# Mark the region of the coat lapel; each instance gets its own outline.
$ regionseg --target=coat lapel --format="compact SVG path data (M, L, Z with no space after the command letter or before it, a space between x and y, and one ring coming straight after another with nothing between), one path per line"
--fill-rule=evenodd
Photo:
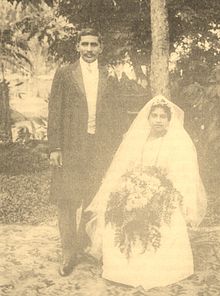
M99 80L98 84L97 101L97 113L100 112L101 106L101 102L103 97L104 91L106 87L107 83L107 77L106 72L103 67L100 67L99 70Z
M79 61L78 61L72 65L71 70L71 78L74 84L78 87L79 91L84 98L86 99L86 95L84 85L82 73Z
M78 61L71 66L70 76L72 76L70 78L77 87L79 91L79 92L85 100L87 103L85 89L83 79L82 72L79 61ZM97 107L97 113L99 113L101 109L101 103L103 96L103 94L107 84L107 77L106 72L104 67L99 67L99 80L98 85L97 100L97 104L96 109Z

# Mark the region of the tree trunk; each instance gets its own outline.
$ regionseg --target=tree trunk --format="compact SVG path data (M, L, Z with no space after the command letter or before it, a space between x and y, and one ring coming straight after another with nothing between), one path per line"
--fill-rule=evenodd
M151 32L152 42L151 65L151 78L150 76L151 84L151 91L153 96L160 94L164 95L168 98L170 98L169 82L169 68L168 70L169 62L169 35L168 18L168 14L166 4L166 0L151 0Z
M12 142L11 120L10 115L9 96L9 89L8 84L4 78L4 73L3 64L2 67L2 74L3 78L1 82L0 83L0 141L4 143L8 143Z

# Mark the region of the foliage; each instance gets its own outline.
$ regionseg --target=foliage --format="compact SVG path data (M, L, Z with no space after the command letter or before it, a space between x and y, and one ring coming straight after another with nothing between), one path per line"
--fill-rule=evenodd
M37 38L40 43L45 45L45 43L51 45L54 41L58 42L60 39L64 38L69 34L68 30L73 30L73 25L68 23L64 17L60 16L56 16L56 6L52 7L48 5L43 1L32 2L22 1L12 1L2 0L0 3L1 18L0 23L0 65L2 72L2 84L5 84L5 69L15 70L19 72L25 74L29 73L33 74L34 68L33 56L31 56L29 47L30 41L33 37ZM9 93L5 87L4 93L2 90L1 93L2 103L7 99L7 104L3 104L3 113L8 114L10 113L9 108ZM1 118L4 126L8 127L3 133L6 135L11 133L10 119L6 118ZM7 141L11 140L11 137L8 137Z
M208 204L206 215L203 221L201 226L210 227L216 226L220 225L220 195L219 190L216 190L217 186L218 188L219 181L219 179L215 184L211 184L213 192L212 193L209 189Z
M28 45L20 29L20 25L26 13L26 11L22 9L21 5L17 4L16 2L12 4L5 0L0 2L1 19L0 20L0 54L1 80L1 88L0 92L1 98L1 139L4 142L10 142L12 139L10 119L9 96L9 89L8 85L5 80L5 67L8 67L8 65L13 68L19 69L20 72L27 72L31 71L32 65L30 61L27 56Z
M22 5L15 2L12 4L5 0L0 3L1 16L0 25L0 58L1 62L4 61L8 64L12 65L21 71L28 72L31 70L31 61L27 58L27 54L28 46L26 36L22 34L22 29L21 25L24 19L28 12L22 8Z
M58 10L59 15L66 16L70 22L74 24L79 31L82 27L91 26L96 27L102 33L105 45L102 57L103 59L103 63L113 63L123 58L125 53L129 51L131 54L134 50L135 54L141 45L144 52L149 54L149 46L146 46L146 37L148 32L150 35L150 23L149 14L146 14L146 5L145 1L133 1L129 0L127 1L123 0L119 1L102 1L98 0L92 1L88 0L80 1L59 1ZM76 42L76 36L72 35L69 39L65 41L65 51L62 52L61 48L54 47L53 49L61 56L65 55L65 59L69 61L74 59L77 55L76 51L73 54L74 47L73 47ZM141 34L141 38L137 38L137 33Z
M105 45L103 59L105 63L116 61L124 56L125 52L129 53L133 63L138 64L149 64L151 48L150 8L150 1L134 0L106 0L102 1L98 0L87 0L79 1L71 0L67 1L59 0L58 11L59 15L66 16L71 23L73 23L77 30L86 26L93 26L98 28L102 33ZM190 37L193 41L190 47L199 48L202 41L203 45L207 40L211 45L217 41L216 36L213 32L213 26L218 25L220 4L218 0L212 1L203 0L199 2L196 0L191 1L187 0L168 0L167 5L169 14L168 19L170 26L170 47L173 52L175 46L180 45L184 48L184 39ZM53 48L60 56L65 55L66 60L72 60L73 56L71 50L76 37L71 35L69 39L65 40L64 52L61 48ZM212 51L216 52L217 48L211 46L209 51L202 49L200 56Z
M1 184L0 189L0 223L4 223L9 224L11 223L34 224L40 223L48 220L55 216L55 209L49 203L49 171L44 171L39 173L24 175L16 175L16 176L0 174L0 180Z
M13 12L19 14L22 6L22 12L25 17L21 21L16 23L16 26L23 35L27 33L27 40L36 35L41 42L46 42L49 44L51 53L58 59L62 58L63 61L72 61L77 58L77 53L75 49L76 37L77 31L83 27L88 26L92 26L98 28L102 33L105 45L102 57L104 63L117 63L118 60L122 60L127 52L132 60L137 77L144 75L139 64L144 64L149 65L151 49L150 6L150 1L136 0L89 0L77 1L73 0L63 1L19 0L15 1L11 0L8 4ZM199 2L195 0L191 1L187 0L167 0L170 41L170 47L173 52L178 46L184 54L188 50L187 60L198 57L205 58L209 63L213 64L217 61L218 45L218 38L217 34L220 4L218 0L212 1L203 0ZM9 36L13 35L13 30L10 30ZM8 2L4 0L3 3Z
M0 4L0 8L2 15L0 23L1 35L0 39L1 41L0 49L1 49L0 59L8 64L12 65L20 71L27 72L32 72L32 63L29 57L29 50L30 50L28 42L32 37L37 37L40 42L45 42L52 46L53 43L66 38L70 31L74 29L73 25L68 23L65 17L59 16L56 15L56 5L52 6L47 5L45 1L28 1L11 1L3 0Z
M143 252L151 246L157 250L160 246L161 238L160 227L164 224L170 225L173 213L181 205L182 197L179 192L175 189L170 181L166 177L165 173L160 169L156 167L136 167L133 169L128 171L123 175L119 185L115 188L117 189L111 193L109 198L105 215L105 220L106 224L110 223L115 230L115 242L122 252L129 256L132 251L132 246L136 244L139 240L142 244Z
M21 6L26 15L24 19L18 25L19 30L28 41L33 36L37 36L40 42L45 42L49 44L50 52L54 55L57 60L61 58L64 62L76 60L77 54L75 48L77 30L89 25L98 28L102 34L105 45L102 57L103 63L116 63L123 60L126 53L129 53L137 77L141 77L144 75L141 69L140 64L150 65L151 41L150 12L150 1L136 0L94 0L42 1L25 0L15 1L8 1L14 10L18 13ZM168 0L167 2L170 39L170 48L173 52L178 46L184 54L187 52L186 60L193 59L199 56L206 59L209 63L213 64L217 61L218 45L218 37L216 33L218 28L218 12L220 8L219 0L211 1L203 0L199 3L195 0L191 1L187 0Z
M186 115L185 120L187 130L189 131L197 147L200 157L211 167L214 161L219 163L220 135L219 129L220 123L219 115L220 111L220 66L215 66L211 71L204 65L197 64L196 69L198 76L193 83L190 83L183 78L179 81L178 85L180 89L175 92L173 97L179 98L175 100L184 110ZM203 79L199 79L200 74ZM217 163L215 163L215 167L217 168ZM213 171L210 175L213 176Z
M32 173L39 172L48 168L49 164L46 152L47 152L47 148L42 146L40 150L35 142L31 141L28 145L21 145L16 143L8 145L2 145L0 148L0 173L8 175L15 175Z
M38 7L42 4L42 0L8 0L8 2L12 3L12 4L16 2L17 3L22 3L23 7L25 7L29 5L30 3L35 6ZM45 3L49 6L53 6L53 2L55 1L52 0L44 0Z
M178 87L173 90L173 98L175 98L175 102L185 111L185 126L192 138L196 146L198 154L201 175L206 187L208 198L208 209L205 221L204 222L205 225L209 224L214 225L219 224L219 215L220 201L219 197L220 193L220 176L219 172L220 162L220 116L220 67L216 66L211 69L205 64L196 64L193 65L197 74L197 77L193 78L194 82L187 80L183 77L173 78L178 80ZM189 72L190 77L191 72Z
M68 22L65 16L57 15L57 4L55 3L52 7L46 4L45 1L41 1L38 6L30 5L26 8L31 13L25 17L25 21L23 24L23 32L29 33L28 40L35 36L39 42L43 43L47 43L50 47L54 47L54 43L58 44L65 41L70 35L75 34L75 29L74 25Z
M40 117L34 117L31 119L23 121L15 122L12 129L12 134L13 142L16 142L22 144L27 144L31 142L32 140L45 141L47 138L47 120L39 116ZM12 115L15 119L16 114L15 116L13 111Z
M49 203L49 192L50 174L48 168L48 161L43 150L37 149L37 146L32 143L29 147L16 144L11 145L6 147L2 145L0 156L0 214L0 223L27 223L36 224L51 218L55 214L54 209Z

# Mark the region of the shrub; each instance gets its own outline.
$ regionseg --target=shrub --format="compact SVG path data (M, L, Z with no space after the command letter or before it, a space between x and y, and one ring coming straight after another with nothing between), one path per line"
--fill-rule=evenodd
M10 145L0 145L0 174L8 174L10 175L25 174L37 172L47 169L49 166L48 158L46 152L46 144L44 150L39 151L38 146L39 144L34 142L30 142L29 145L12 144Z
M8 146L0 146L0 223L23 223L36 224L52 218L55 216L55 208L49 204L49 192L50 174L48 160L46 153L46 147L39 149L39 145L32 143L30 145L26 146L15 144Z
M42 172L34 173L26 175L0 175L0 223L24 223L35 224L39 223L44 222L51 219L55 216L55 211L54 207L50 205L48 197L49 195L49 171L44 171Z

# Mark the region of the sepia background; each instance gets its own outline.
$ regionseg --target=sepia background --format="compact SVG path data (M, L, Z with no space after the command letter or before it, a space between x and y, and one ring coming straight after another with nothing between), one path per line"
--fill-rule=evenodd
M1 225L0 258L0 287L1 295L83 295L139 295L160 296L167 295L212 296L219 295L220 287L220 185L220 65L219 61L220 49L220 0L82 0L16 0L0 0L0 221ZM195 273L192 277L168 287L155 289L145 292L141 289L136 289L104 281L100 278L101 270L100 264L89 257L82 261L68 278L60 278L57 272L57 268L59 260L60 244L56 220L56 210L48 201L50 174L47 145L47 131L48 101L52 79L57 66L77 60L75 48L77 31L86 26L93 26L99 29L103 37L104 46L101 61L108 69L110 83L118 89L118 99L127 103L127 113L126 124L128 129L138 111L155 94L162 93L182 108L185 112L185 128L191 136L197 148L201 175L207 191L208 204L207 215L198 229L189 229L195 262Z

